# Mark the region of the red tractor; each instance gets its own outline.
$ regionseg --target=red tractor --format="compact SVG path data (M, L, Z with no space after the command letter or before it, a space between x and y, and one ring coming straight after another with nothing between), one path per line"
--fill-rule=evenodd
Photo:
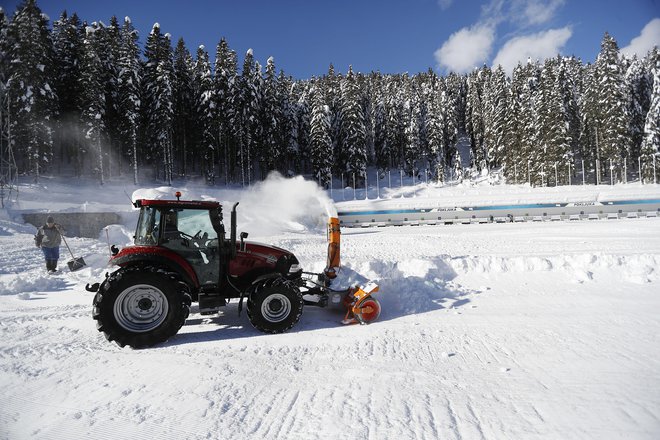
M269 333L281 333L293 327L299 321L304 305L327 306L329 302L344 304L348 309L344 323L368 323L378 318L381 305L370 295L379 289L375 284L338 291L329 287L339 263L339 222L334 218L330 220L328 264L323 274L304 273L298 260L292 253L278 247L246 241L248 234L243 231L237 243L236 224L236 202L232 208L230 234L226 237L221 203L212 201L182 201L177 191L177 200L137 200L134 204L140 211L133 245L120 250L113 246L109 264L120 266L102 282L87 286L88 291L96 292L93 303L93 317L97 322L97 327L109 341L115 341L119 346L146 347L165 341L177 333L189 315L192 302L198 302L200 314L215 314L231 299L237 299L239 315L247 299L247 315L252 325L258 330ZM314 282L308 275L319 277Z

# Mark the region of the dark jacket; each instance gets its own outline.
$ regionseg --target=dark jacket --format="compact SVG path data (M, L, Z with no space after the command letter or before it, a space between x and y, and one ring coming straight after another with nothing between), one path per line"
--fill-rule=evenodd
M46 224L39 228L35 237L35 242L36 246L41 247L45 247L49 248L60 247L62 239L60 231L62 231L62 226L56 223L51 228Z

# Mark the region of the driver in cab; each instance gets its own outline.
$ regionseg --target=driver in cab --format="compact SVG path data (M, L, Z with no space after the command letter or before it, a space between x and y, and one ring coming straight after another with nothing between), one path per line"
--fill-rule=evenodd
M164 225L162 238L166 241L182 238L177 226L177 213L174 211L167 211L164 215Z

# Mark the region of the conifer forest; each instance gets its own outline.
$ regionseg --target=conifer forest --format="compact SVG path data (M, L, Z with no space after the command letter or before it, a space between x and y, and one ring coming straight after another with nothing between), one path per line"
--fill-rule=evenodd
M367 169L419 175L441 182L497 172L508 182L553 185L599 178L605 183L640 179L652 183L655 163L660 151L660 53L657 47L642 58L622 56L614 39L605 32L597 59L589 63L568 55L521 63L509 74L500 66L479 68L466 75L452 73L442 76L432 69L417 73L354 72L350 66L330 66L323 76L304 79L292 78L271 56L262 65L251 50L239 56L222 37L213 52L203 46L192 49L181 38L176 42L156 23L148 35L139 37L129 18L91 22L66 11L52 21L42 13L35 0L25 0L15 12L0 11L0 78L3 100L2 123L7 130L19 175L30 176L55 175L106 179L153 180L167 184L178 178L204 178L210 184L248 184L263 179L274 169L285 175L304 174L326 185L343 175L364 179Z

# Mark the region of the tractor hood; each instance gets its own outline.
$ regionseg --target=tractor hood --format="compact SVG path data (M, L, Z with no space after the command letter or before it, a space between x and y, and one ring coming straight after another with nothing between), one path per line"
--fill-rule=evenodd
M302 272L302 268L294 254L284 249L274 246L256 242L247 242L246 240L244 250L240 250L240 244L237 244L237 257L230 262L230 273L233 275L241 275L256 269L263 269L268 268L289 277L299 276Z

